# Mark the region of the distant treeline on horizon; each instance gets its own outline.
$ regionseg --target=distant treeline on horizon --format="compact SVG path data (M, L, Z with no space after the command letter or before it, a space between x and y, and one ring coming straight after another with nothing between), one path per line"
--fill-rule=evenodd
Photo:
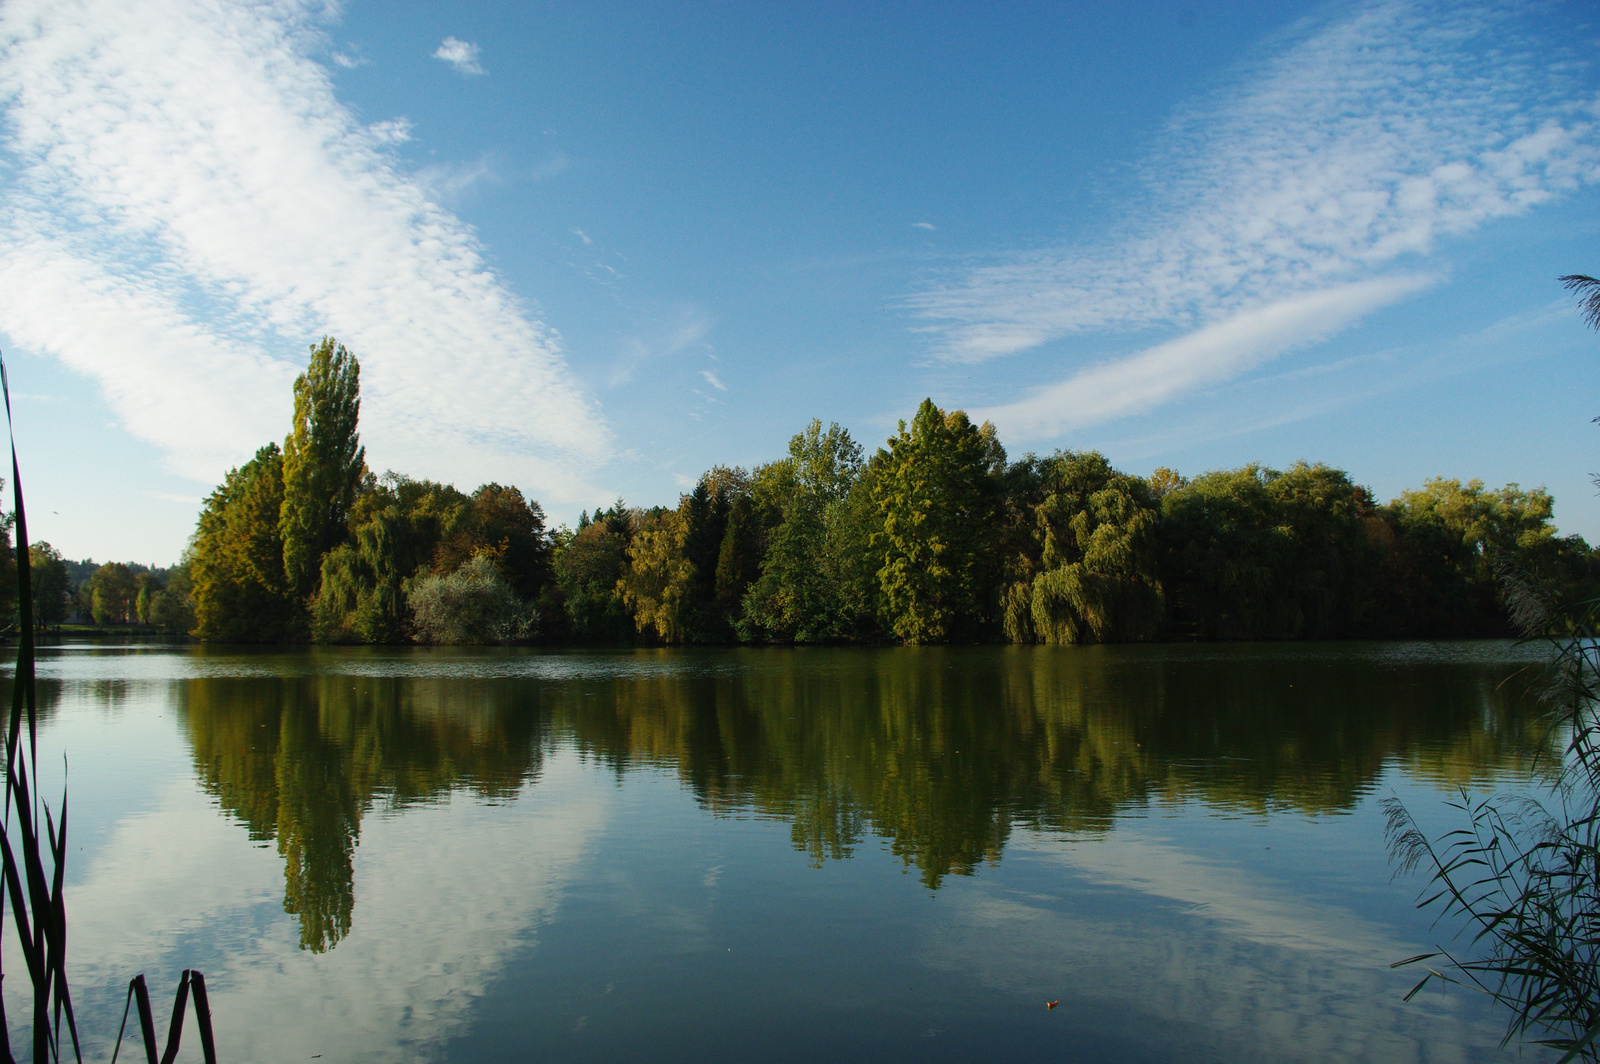
M1516 586L1523 606L1591 598L1600 586L1600 560L1580 536L1556 536L1544 489L1488 488L1478 481L1432 480L1382 506L1343 470L1300 462L1284 471L1253 465L1188 477L1160 468L1147 478L1118 472L1097 452L1062 451L1010 461L992 426L927 402L871 457L837 423L796 433L785 457L753 469L713 467L675 507L629 508L622 500L550 531L538 503L515 488L486 483L469 495L449 485L388 473L374 476L358 441L359 368L353 355L326 337L295 384L294 426L281 447L273 442L229 475L207 500L184 560L169 571L101 565L75 594L62 562L47 546L35 551L34 567L63 566L62 580L36 578L42 623L60 623L71 599L101 622L157 625L210 643L1108 643L1196 637L1209 640L1504 636L1514 634L1503 587Z

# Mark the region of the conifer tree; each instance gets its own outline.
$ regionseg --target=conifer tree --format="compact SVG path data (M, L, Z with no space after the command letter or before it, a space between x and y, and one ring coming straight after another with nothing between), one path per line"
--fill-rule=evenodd
M904 422L881 456L885 469L875 483L874 498L884 525L872 542L884 559L878 575L889 626L898 637L908 643L945 642L980 619L984 591L983 578L988 562L983 553L996 518L998 485L989 474L996 460L993 433L972 425L964 411L943 412L926 398L908 430Z

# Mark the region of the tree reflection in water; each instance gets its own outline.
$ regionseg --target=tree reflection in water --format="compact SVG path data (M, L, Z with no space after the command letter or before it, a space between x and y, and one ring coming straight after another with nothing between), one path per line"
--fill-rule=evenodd
M1208 647L1031 647L816 650L643 651L604 655L500 655L493 675L475 675L470 656L395 655L407 675L383 675L380 655L318 651L308 677L306 656L280 655L284 675L184 680L180 702L201 780L257 840L275 839L285 862L285 909L299 917L304 949L327 951L349 932L354 918L353 859L363 816L464 792L507 801L535 781L552 744L567 744L621 775L645 765L674 770L711 815L756 813L789 821L794 846L814 864L846 859L869 835L881 838L930 887L998 861L1015 825L1056 833L1108 833L1119 815L1167 802L1195 802L1242 812L1293 810L1320 816L1350 810L1375 786L1387 763L1401 763L1415 776L1451 786L1517 769L1527 762L1522 703L1502 682L1515 668L1501 661L1442 660L1426 648L1212 646Z

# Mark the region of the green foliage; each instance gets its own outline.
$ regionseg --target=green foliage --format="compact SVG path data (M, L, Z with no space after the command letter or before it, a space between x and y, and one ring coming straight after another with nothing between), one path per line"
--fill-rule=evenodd
M1033 502L1034 537L1028 551L1010 566L1016 580L1002 593L1003 625L1008 638L1017 642L1078 643L1153 639L1163 616L1164 592L1159 577L1156 504L1145 481L1114 471L1098 452L1062 452L1042 462L1030 458L1008 479L1024 485Z
M598 510L591 520L587 512L581 517L578 532L558 540L553 552L556 598L569 638L591 642L614 643L631 639L635 631L620 590L622 577L627 570L629 550L641 516L626 507L620 499L610 510Z
M389 473L379 480L369 479L354 503L349 518L349 538L322 556L318 589L310 610L313 637L322 642L396 643L406 640L411 619L404 586L413 578L431 572L442 547L463 523L472 501L452 487Z
M136 585L128 566L122 563L107 563L98 569L91 580L90 586L93 618L97 624L126 624L137 620L135 615Z
M68 571L60 553L46 541L37 541L29 546L32 594L32 612L35 625L40 629L63 623L67 619L70 602L70 587Z
M754 471L715 466L669 511L614 508L582 514L576 530L547 531L543 509L514 487L486 483L468 497L449 485L367 474L356 429L359 368L346 350L325 338L296 385L296 422L283 453L267 447L212 494L197 530L186 585L159 609L169 628L193 613L192 632L212 640L398 642L413 637L406 588L424 576L452 576L473 558L486 557L521 602L536 606L543 640L609 643L836 642L892 637L913 644L1003 637L1016 642L1072 643L1146 640L1164 633L1212 640L1502 634L1509 629L1494 573L1512 564L1556 599L1600 593L1600 560L1579 537L1555 537L1548 493L1437 479L1381 508L1344 471L1302 462L1283 472L1257 465L1187 478L1163 467L1144 479L1119 473L1095 452L1065 452L1008 463L994 428L927 402L868 463L847 430L815 420L791 439L787 456ZM73 601L78 611L153 623L165 591L163 575L130 565L131 592L113 569Z
M666 644L729 642L740 619L743 596L758 565L759 531L751 525L754 511L748 474L739 468L713 467L681 501L677 510L652 512L643 519L628 548L628 564L617 586L640 634Z
M905 643L935 643L980 632L985 612L985 579L991 560L988 553L998 512L1000 480L992 474L997 446L991 425L980 431L961 410L947 414L925 399L908 429L904 421L879 456L883 466L874 482L874 498L883 527L870 540L875 553L882 550L883 563L878 571L883 610L890 630Z
M151 599L146 622L175 634L184 635L194 629L196 622L195 610L188 564L180 564L167 571L165 585Z
M283 495L279 521L286 586L293 600L304 600L316 591L321 559L345 538L347 521L366 470L357 430L359 414L359 366L353 355L329 336L311 348L309 368L294 381L294 425L284 444L282 459Z
M488 554L476 554L452 573L424 575L412 584L407 599L411 610L412 630L420 642L454 645L499 643L526 637L535 629L537 617L529 613Z
M789 642L835 641L858 635L870 612L871 596L864 594L849 564L869 555L870 527L864 536L855 535L859 506L852 510L851 498L863 471L861 449L837 423L822 431L820 420L814 420L790 441L788 458L762 468L757 474L756 503L776 524L767 534L767 550L758 575L745 597L745 633L755 639Z
M1593 584L1589 551L1580 541L1558 539L1551 528L1552 498L1541 488L1526 492L1514 483L1497 490L1486 489L1482 482L1434 478L1417 490L1406 491L1380 513L1384 524L1379 536L1385 549L1382 567L1380 614L1395 621L1385 634L1425 633L1458 636L1508 635L1511 630L1496 579L1497 567L1508 560L1545 578L1552 589Z
M686 506L677 511L657 511L644 517L628 549L628 566L619 581L622 600L631 613L639 633L668 644L685 643L690 638L686 627L695 572L686 552L689 524Z
M517 488L491 483L480 486L465 505L453 515L433 557L433 571L440 574L453 572L473 557L485 553L491 555L502 577L519 597L530 600L536 598L551 578L550 546L544 523L544 512L537 502L528 502Z
M1369 494L1340 470L1300 462L1285 473L1255 465L1236 470L1207 473L1169 491L1162 500L1162 533L1167 557L1163 577L1179 624L1191 625L1200 637L1215 639L1326 638L1360 634L1378 558L1368 524L1375 513Z
M223 484L207 497L189 555L197 638L212 642L280 642L294 639L300 632L298 609L284 575L279 519L283 503L282 454L274 443L266 445L249 463L229 472Z

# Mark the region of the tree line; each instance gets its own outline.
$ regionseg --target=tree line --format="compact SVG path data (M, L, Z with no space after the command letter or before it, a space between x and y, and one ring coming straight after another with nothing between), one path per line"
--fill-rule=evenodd
M137 615L209 642L718 644L1015 642L1104 643L1173 638L1220 640L1500 636L1511 632L1497 577L1511 568L1555 599L1589 598L1600 584L1598 558L1581 537L1555 535L1548 492L1437 478L1383 505L1341 469L1301 462L1283 471L1258 465L1185 477L1163 468L1144 478L1117 470L1097 451L1065 451L1010 460L993 427L925 402L869 457L846 429L814 421L790 440L788 455L750 470L715 466L673 508L614 505L581 514L576 528L548 528L542 507L513 487L489 483L468 494L451 485L369 470L359 438L359 364L343 346L325 337L294 386L294 423L282 444L268 443L210 493L183 561L134 607Z

